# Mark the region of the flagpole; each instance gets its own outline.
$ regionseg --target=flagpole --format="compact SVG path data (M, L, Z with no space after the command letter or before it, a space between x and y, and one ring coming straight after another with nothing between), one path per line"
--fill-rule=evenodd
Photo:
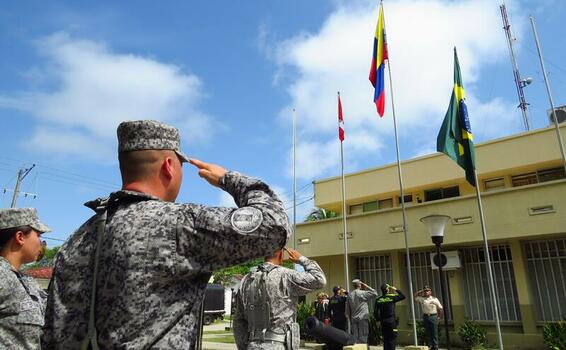
M564 167L566 172L566 159L564 147L557 118L552 95L543 59L537 32L536 29L533 16L531 14L530 19L539 58L543 74L547 92L549 100L554 121L554 124L558 140Z
M488 276L489 287L491 295L492 301L492 306L494 310L494 314L496 323L496 327L499 349L503 350L503 344L501 330L500 326L499 309L497 298L495 290L494 280L491 263L491 259L489 249L486 229L482 203L481 196L479 188L479 183L476 170L474 166L475 187L477 196L478 207L480 215L480 219L482 232L484 245L484 254L486 258L486 265Z
M349 275L348 250L348 244L347 240L348 238L347 229L346 214L347 216L346 207L346 191L345 182L344 167L343 144L343 140L340 140L340 148L341 168L342 190L342 212L343 234L344 256L345 282L344 285L346 290L349 291L349 286L350 282ZM338 98L340 98L340 92L338 92Z
M401 165L398 135L394 102L394 97L391 70L389 56L389 52L388 54L387 64L389 75L390 90L393 121L397 162L398 178L400 190L400 201L402 213L404 238L408 280L409 284L409 294L412 295L413 291L413 286L411 270L411 265L408 238L408 230L404 194L404 190ZM413 332L413 340L416 347L418 345L418 341L416 325L416 320L414 302L414 298L411 297L409 302L410 306ZM384 22L384 29L385 27L385 19Z
M293 210L293 249L296 250L296 111L293 107L292 114L292 132L293 154Z

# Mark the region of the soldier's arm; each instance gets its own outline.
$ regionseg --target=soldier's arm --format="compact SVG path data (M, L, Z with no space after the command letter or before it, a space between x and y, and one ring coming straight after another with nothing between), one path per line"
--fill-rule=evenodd
M304 267L305 272L301 272L290 270L287 276L288 284L290 289L289 292L291 296L301 296L322 288L326 285L326 278L320 266L313 260L311 260L304 256L302 256L296 261Z
M243 305L242 303L240 290L236 295L235 302L236 303L233 318L233 327L234 337L238 350L246 350L249 342L248 331L248 323L245 318Z
M211 207L192 205L186 205L182 219L182 233L179 237L179 252L191 261L191 265L206 271L213 271L221 268L238 264L256 258L270 255L275 251L283 247L287 239L291 234L291 228L282 203L270 188L262 181L245 176L235 172L228 172L220 179L219 187L231 194L239 208Z

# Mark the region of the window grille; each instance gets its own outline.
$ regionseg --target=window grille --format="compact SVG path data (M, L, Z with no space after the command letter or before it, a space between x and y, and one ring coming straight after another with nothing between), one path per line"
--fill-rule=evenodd
M484 247L474 247L462 249L463 271L462 275L464 288L465 306L466 317L475 320L495 320L492 304L492 301L485 261ZM520 321L520 312L510 247L507 245L497 245L489 247L497 299L499 306L501 320L510 321Z
M524 245L524 250L527 262L531 288L538 320L541 321L558 321L563 319L566 315L566 239L558 239L556 240L544 240L528 242Z
M439 299L449 319L452 320L452 315L450 291L450 285L447 276L447 272L443 271L445 282L448 304L443 300L438 270L433 270L430 261L430 256L431 252L419 252L410 254L411 264L411 273L414 290L420 290L425 286L429 286L432 288L433 296ZM415 317L418 319L422 318L422 310L418 303L415 303ZM411 291L406 294L408 298L415 292ZM406 270L406 255L404 255L403 260Z
M356 276L353 278L358 278L371 287L379 291L380 286L384 283L391 283L392 281L391 259L389 255L378 255L374 256L365 256L356 258Z
M363 282L377 291L377 294L381 294L380 288L383 283L391 283L393 278L393 274L391 271L391 256L387 255L373 255L371 256L362 256L356 258L356 276L353 278L359 278ZM373 305L375 301L375 298L369 301L369 307L370 313L373 312Z

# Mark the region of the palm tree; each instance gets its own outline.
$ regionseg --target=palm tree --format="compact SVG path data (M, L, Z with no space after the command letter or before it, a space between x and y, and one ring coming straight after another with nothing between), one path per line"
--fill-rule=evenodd
M319 221L322 220L338 217L337 213L333 211L315 207L310 212L305 219L305 222Z

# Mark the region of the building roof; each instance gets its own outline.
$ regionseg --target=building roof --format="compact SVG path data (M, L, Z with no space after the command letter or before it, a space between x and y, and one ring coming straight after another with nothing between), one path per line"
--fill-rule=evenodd
M25 274L29 276L34 278L45 279L51 279L53 271L53 267L40 267L31 269L25 271Z

